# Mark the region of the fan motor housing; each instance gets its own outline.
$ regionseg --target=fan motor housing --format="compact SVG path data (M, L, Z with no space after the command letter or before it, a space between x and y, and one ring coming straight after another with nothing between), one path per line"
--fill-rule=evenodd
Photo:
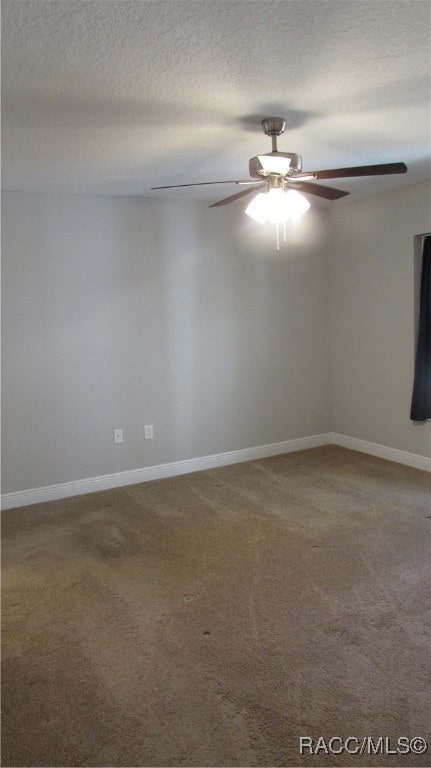
M287 175L292 175L297 172L302 170L302 157L294 153L274 152L264 154L269 157L276 157L287 158L291 161ZM268 174L263 167L258 155L249 160L249 172L251 177L259 178L266 177Z

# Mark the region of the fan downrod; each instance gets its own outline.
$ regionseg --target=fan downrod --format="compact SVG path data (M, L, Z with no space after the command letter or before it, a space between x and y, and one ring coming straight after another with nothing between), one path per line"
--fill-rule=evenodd
M285 126L286 124L284 118L276 117L262 119L261 123L263 130L266 135L271 136L272 142L272 151L277 153L277 136L281 135L285 130Z

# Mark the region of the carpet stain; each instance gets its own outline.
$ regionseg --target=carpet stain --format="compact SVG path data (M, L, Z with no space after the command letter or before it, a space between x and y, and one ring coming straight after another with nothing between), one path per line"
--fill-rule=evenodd
M118 557L125 554L129 555L133 549L133 542L126 532L116 525L102 519L92 521L85 523L79 528L77 539L79 544L90 552L102 558L107 558Z

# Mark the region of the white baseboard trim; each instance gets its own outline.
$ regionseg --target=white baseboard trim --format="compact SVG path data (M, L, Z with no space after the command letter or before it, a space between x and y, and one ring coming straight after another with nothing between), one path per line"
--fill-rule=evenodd
M431 471L431 459L426 457L336 433L323 433L309 436L260 446L158 465L42 487L3 494L1 498L1 505L3 510L26 506L30 505L144 482L234 464L326 445L333 444L406 465L422 470Z
M42 487L3 494L1 498L3 510L15 508L114 488L214 468L231 464L239 463L325 445L332 442L330 432L249 448L153 466Z
M431 458L397 449L392 448L371 442L332 432L330 442L339 446L354 450L398 463L404 464L422 470L431 472Z

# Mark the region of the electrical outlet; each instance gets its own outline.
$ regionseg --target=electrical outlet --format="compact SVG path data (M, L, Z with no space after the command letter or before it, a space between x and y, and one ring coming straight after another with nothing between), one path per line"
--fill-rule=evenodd
M113 432L113 440L114 444L122 444L123 442L123 430L121 429L115 429Z
M146 440L154 439L153 438L154 436L153 425L151 424L147 425L144 425L144 436Z

